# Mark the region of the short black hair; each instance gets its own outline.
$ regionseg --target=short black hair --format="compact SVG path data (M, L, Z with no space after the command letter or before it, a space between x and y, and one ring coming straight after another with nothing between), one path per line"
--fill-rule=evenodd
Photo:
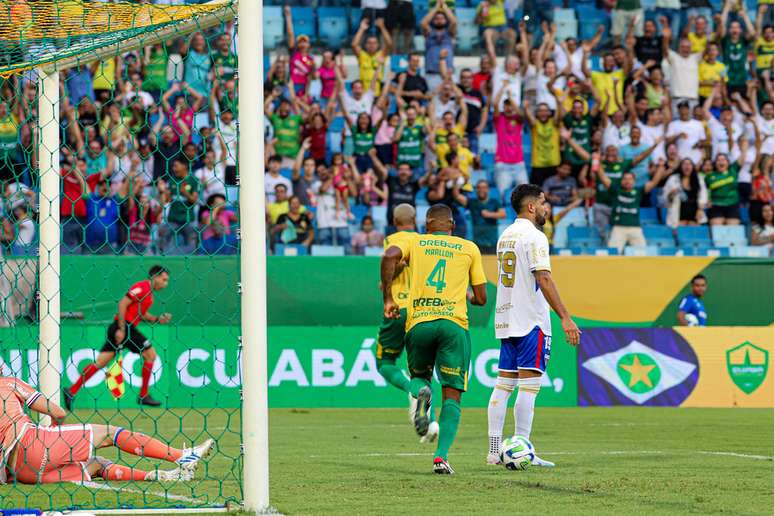
M282 158L278 155L273 155L269 157L268 161L271 162L282 162Z
M440 203L432 206L428 209L426 216L426 220L436 219L447 218L452 221L453 215L452 210L446 204Z
M539 198L543 191L540 186L533 184L522 184L512 190L511 197L511 204L517 215L521 210L522 205L525 199L530 198Z
M149 270L148 275L151 279L161 274L165 273L169 274L169 270L165 267L159 264L157 264L152 266Z
M707 279L706 276L702 274L698 274L694 276L691 281L692 285L695 281L700 280L704 280L706 283Z

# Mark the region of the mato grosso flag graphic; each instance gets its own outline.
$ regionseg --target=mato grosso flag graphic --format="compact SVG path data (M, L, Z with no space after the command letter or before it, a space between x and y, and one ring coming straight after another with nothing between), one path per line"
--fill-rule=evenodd
M697 384L699 373L697 357L689 343L670 328L643 328L613 329L591 328L584 331L582 344L578 349L578 380L579 406L637 405L658 406L678 406L688 397Z

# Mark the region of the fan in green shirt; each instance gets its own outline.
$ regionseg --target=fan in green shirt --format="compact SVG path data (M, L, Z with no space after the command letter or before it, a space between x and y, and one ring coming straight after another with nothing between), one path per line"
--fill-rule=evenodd
M593 126L592 117L583 113L584 105L580 102L574 102L572 111L565 116L562 122L565 128L570 131L572 139L580 145L587 152L591 152L591 141ZM586 162L577 151L572 148L565 149L565 160L574 166L582 165Z
M393 136L393 142L397 143L397 162L400 163L406 162L413 170L423 169L424 146L425 136L425 128L421 125L417 123L417 110L413 107L408 107L402 115L401 123Z
M213 63L217 81L226 81L234 78L237 66L237 58L235 54L231 52L230 47L231 43L229 35L223 34L218 38L217 49L210 55Z
M737 162L731 163L725 154L718 154L713 172L705 176L705 181L710 197L709 219L711 225L725 224L732 225L740 224L739 206L738 177L740 167Z
M740 2L737 14L745 24L746 34L739 19L727 23L729 11L734 2L726 2L722 11L720 23L716 24L717 38L721 45L722 59L727 68L728 87L743 94L748 78L748 54L751 42L756 40L756 29L749 16L744 2Z
M280 156L292 159L295 159L300 147L300 140L302 124L302 117L291 112L292 105L289 101L282 99L276 113L268 113L268 106L273 98L271 95L267 101L267 106L266 110L273 127L276 140L275 147L275 152Z

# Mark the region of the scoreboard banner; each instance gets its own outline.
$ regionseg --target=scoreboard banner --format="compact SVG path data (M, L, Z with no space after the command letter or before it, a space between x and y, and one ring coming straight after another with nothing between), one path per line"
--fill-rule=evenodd
M774 327L681 327L677 328L593 328L584 331L577 358L578 382L578 405L583 406L600 406L623 405L646 406L723 407L774 407L774 383L769 374L769 358L774 349Z

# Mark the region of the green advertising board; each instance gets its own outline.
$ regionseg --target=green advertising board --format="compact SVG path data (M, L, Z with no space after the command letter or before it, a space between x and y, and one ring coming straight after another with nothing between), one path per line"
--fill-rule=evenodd
M269 328L268 372L270 406L275 407L400 407L405 405L406 397L387 384L377 372L375 356L375 326L344 326L324 327L274 326ZM171 408L235 407L239 405L241 379L238 369L238 328L230 326L157 326L145 327L159 354L152 378L151 393ZM468 406L486 407L497 373L498 344L490 328L471 328L473 347L469 387L463 403ZM574 406L577 398L575 352L558 334L553 340L551 361L538 402L543 405ZM62 330L63 387L72 384L82 369L94 358L104 340L104 326L65 325ZM37 384L37 335L32 327L0 330L2 368L33 384ZM141 379L142 360L135 354L125 354L123 365L128 388L123 398L117 402L111 397L105 385L103 371L94 376L77 397L76 408L133 407Z

